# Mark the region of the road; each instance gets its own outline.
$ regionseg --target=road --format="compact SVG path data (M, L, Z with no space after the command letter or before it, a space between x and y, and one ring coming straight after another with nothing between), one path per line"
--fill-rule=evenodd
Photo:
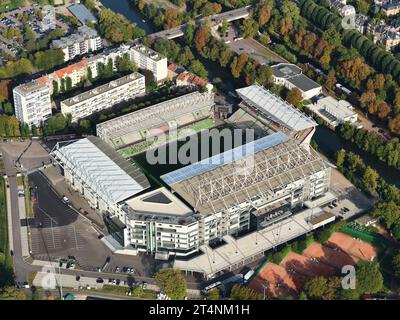
M26 282L30 272L38 272L42 271L43 267L42 265L32 264L27 261L33 259L29 258L26 260L22 257L21 234L21 224L19 212L18 202L16 170L14 163L17 155L8 150L5 143L0 143L0 148L2 152L5 170L8 181L11 200L11 214L12 218L10 222L12 229L13 253L13 260L15 280L17 282ZM133 276L131 275L118 273L90 271L71 269L61 269L63 274L85 277L97 278L100 277L104 279L113 278L122 281L126 281ZM140 282L144 281L150 284L154 284L155 282L154 278L146 276L139 276L135 274L134 278L136 282ZM192 281L187 281L188 289L199 289L201 283ZM41 162L36 160L32 161L32 165L39 166ZM57 263L52 262L52 266L56 267ZM34 168L28 168L31 170Z
M248 17L252 10L252 6L247 6L245 7L228 11L218 14L198 19L195 20L196 24L201 24L209 19L213 25L221 24L223 20L227 20L229 22ZM172 39L177 38L183 36L186 28L186 23L177 27L165 30L148 35L149 37L156 38L165 38Z

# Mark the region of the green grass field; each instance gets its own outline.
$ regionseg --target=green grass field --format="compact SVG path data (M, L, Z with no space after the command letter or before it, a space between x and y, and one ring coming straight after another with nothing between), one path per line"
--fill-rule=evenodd
M22 0L0 0L0 13L12 10L21 6Z
M0 287L7 285L11 285L13 282L13 268L12 259L9 254L8 239L8 234L7 211L6 202L5 187L5 183L4 179L0 176L0 276Z

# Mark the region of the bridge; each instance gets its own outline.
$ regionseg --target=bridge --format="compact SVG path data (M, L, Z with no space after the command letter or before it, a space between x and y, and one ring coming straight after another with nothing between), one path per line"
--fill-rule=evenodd
M223 20L227 20L229 22L249 17L249 16L252 11L252 6L250 5L248 6L228 11L218 14L206 17L200 19L196 19L196 24L198 25L205 21L209 19L212 25L217 25L221 24ZM186 28L187 24L183 24L179 26L174 28L161 31L148 35L149 37L154 38L163 38L172 39L177 38L183 36Z

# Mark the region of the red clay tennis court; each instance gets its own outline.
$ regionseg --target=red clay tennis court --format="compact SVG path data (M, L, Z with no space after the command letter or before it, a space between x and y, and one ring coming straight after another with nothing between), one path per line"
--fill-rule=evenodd
M303 276L299 277L294 277L290 274L284 268L273 263L269 262L265 266L259 273L257 277L252 280L249 286L261 294L263 294L265 286L265 293L269 296L275 297L293 295L291 296L296 296L303 286L307 279Z
M280 265L284 267L288 272L300 273L307 277L324 276L328 277L333 275L337 272L334 268L324 263L317 260L318 259L308 257L292 252L290 252L281 263Z
M341 233L335 232L329 239L327 243L330 246L335 247L340 249L346 253L360 259L372 261L377 255L378 249L372 245L366 242L359 240L355 239L351 237Z
M324 263L333 267L341 269L345 265L352 265L356 264L359 259L357 257L351 256L339 250L335 250L332 248L315 242L307 248L302 254L311 258L315 258Z

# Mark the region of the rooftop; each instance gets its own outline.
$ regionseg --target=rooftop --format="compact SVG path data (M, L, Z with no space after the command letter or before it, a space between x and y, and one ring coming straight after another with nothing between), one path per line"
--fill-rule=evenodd
M285 63L279 63L279 64L272 66L273 76L280 78L284 78L298 88L304 92L308 91L312 89L321 87L320 85L303 74L301 68L293 64Z
M137 72L135 72L128 75L109 82L103 85L97 87L93 89L80 94L68 99L62 101L61 104L68 106L72 106L76 104L80 103L93 97L102 94L115 88L144 77L143 75Z
M15 91L22 95L27 95L37 91L44 90L49 90L48 86L42 83L35 81L30 81L30 82L20 85L14 88Z
M339 113L344 117L349 117L355 114L355 112L350 108L352 107L350 103L344 100L337 100L330 96L328 96L318 100L317 103L318 106L324 109L328 109L327 111L331 110Z
M93 29L85 25L78 28L78 32L74 34L69 35L56 40L52 40L51 46L54 48L62 49L66 47L70 46L83 41L87 39L92 39L98 37L98 33Z
M201 110L210 109L214 104L214 95L207 93L193 92L188 94L150 106L144 109L133 112L99 124L96 127L97 134L101 133L106 140L108 140L123 137L133 133L154 128L159 125L164 124L183 116L187 114L192 114Z
M90 189L94 191L102 198L108 202L115 204L129 198L138 193L150 187L149 182L144 174L135 165L131 164L105 143L97 137L89 136L88 138L62 143L58 143L51 152L52 156L62 163L63 167L78 174Z
M82 4L73 4L68 7L68 10L83 24L87 24L85 23L89 22L97 23L97 20L93 14Z
M165 58L157 52L141 44L138 44L133 46L130 48L141 53L145 55L154 61L159 61Z
M314 229L314 226L308 222L312 217L317 218L325 212L320 208L314 208L305 210L297 214L291 216L277 223L260 230L236 239L231 236L226 236L222 239L227 243L215 249L205 245L200 247L202 254L185 261L176 259L174 262L174 267L184 270L204 273L209 276L226 269L235 264L239 263L256 255L260 254L281 244L291 240ZM329 220L324 221L329 222Z
M244 88L238 89L236 91L246 104L256 108L268 118L275 122L280 124L289 129L289 130L298 131L317 126L317 123L312 118L307 116L288 103L261 86L255 84Z
M211 158L161 176L162 180L166 183L197 211L202 214L207 215L228 209L239 204L262 195L275 198L275 192L294 182L321 171L329 169L324 160L311 148L307 148L288 138L281 133L275 133L271 135L251 142L237 148L232 149L229 156L216 155ZM216 163L212 163L213 158Z

